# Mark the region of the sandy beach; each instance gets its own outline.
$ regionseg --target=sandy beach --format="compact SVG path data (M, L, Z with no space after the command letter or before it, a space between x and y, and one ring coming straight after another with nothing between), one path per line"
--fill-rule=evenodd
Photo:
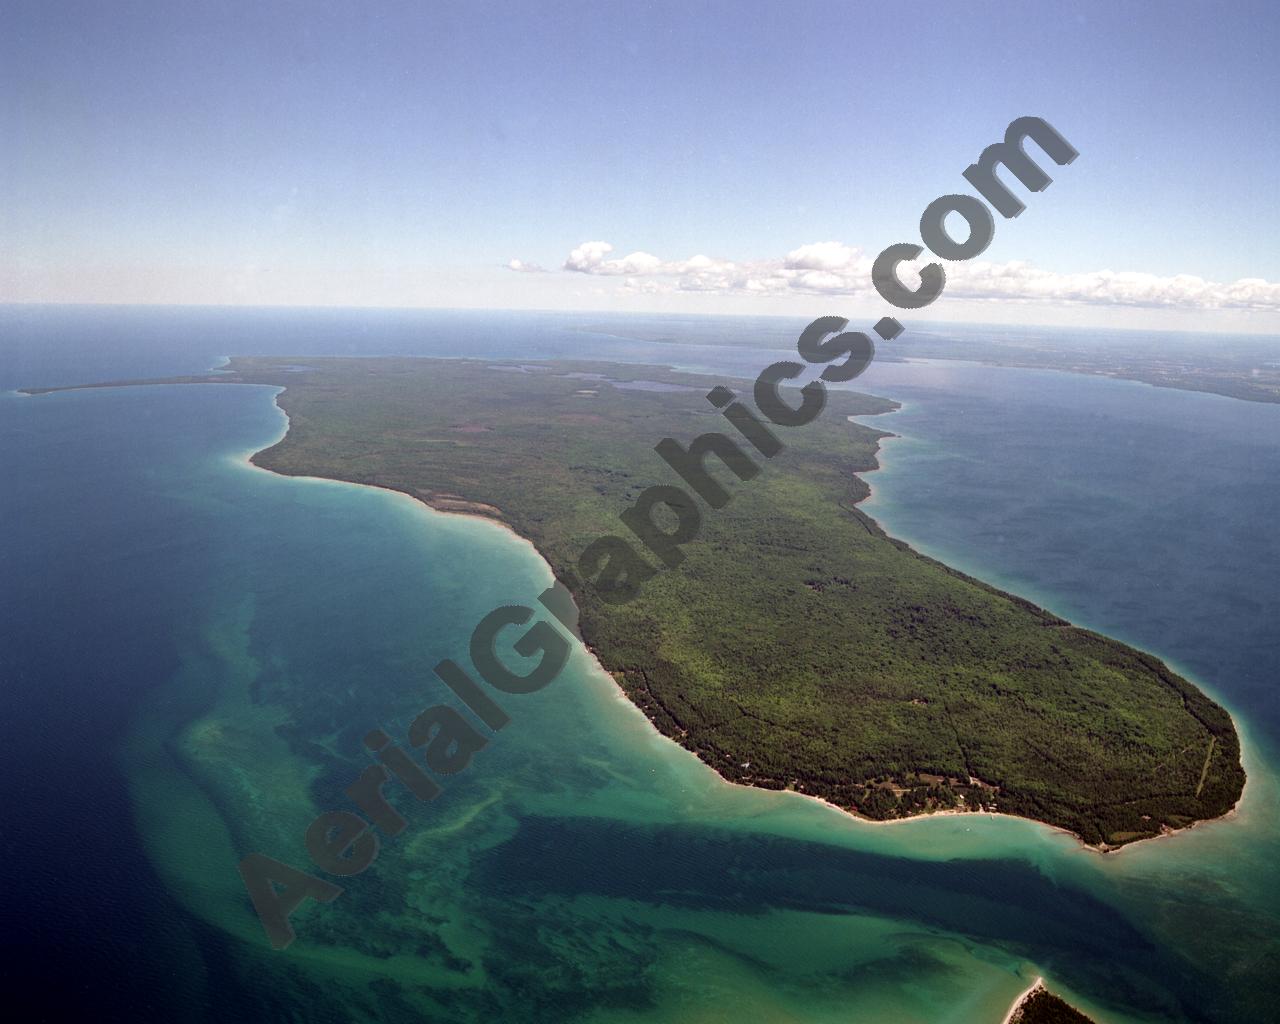
M1011 1024L1014 1016L1025 1001L1029 998L1037 991L1045 987L1043 977L1037 977L1032 984L1015 999L1009 1010L1000 1024Z

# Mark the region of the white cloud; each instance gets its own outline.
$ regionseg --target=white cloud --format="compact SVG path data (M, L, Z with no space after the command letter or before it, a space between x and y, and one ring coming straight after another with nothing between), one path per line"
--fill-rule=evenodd
M787 254L784 264L788 269L825 271L834 272L861 272L864 268L869 273L870 261L864 261L860 250L846 246L838 242L830 241L808 244L793 250Z
M1255 278L1226 283L1208 281L1197 276L1185 274L1163 277L1147 273L1105 270L1071 274L1061 274L1039 269L1022 261L1002 264L982 263L962 266L949 275L948 291L958 297L993 300L1037 301L1102 305L1121 305L1154 308L1280 310L1280 283L1271 283Z
M525 273L548 273L547 269L535 263L531 263L523 261L517 258L513 258L505 265L507 269L518 272Z
M872 257L855 247L832 241L804 244L780 258L740 261L697 255L685 260L668 261L646 252L634 252L622 258L611 257L615 247L604 241L587 241L575 248L564 261L563 270L584 274L623 278L623 291L636 294L691 292L755 296L814 295L876 296L871 283ZM982 302L1280 312L1280 284L1250 277L1229 283L1213 282L1187 273L1164 277L1146 273L1105 270L1064 274L1016 261L1004 263L945 263L947 282L944 297ZM911 287L919 278L907 264L899 270L904 283Z
M589 241L581 244L570 253L563 266L565 270L609 276L634 276L666 272L664 263L657 257L644 252L635 252L621 259L606 259L613 250L613 245L603 241Z

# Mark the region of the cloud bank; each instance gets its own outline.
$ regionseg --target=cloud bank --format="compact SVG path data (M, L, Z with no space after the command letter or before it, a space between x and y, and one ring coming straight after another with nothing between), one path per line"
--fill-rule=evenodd
M772 296L792 294L876 297L870 278L873 256L839 242L829 241L802 245L778 259L735 261L699 255L673 262L643 251L616 258L611 243L587 240L572 250L562 265L565 272L623 279L623 291L638 293L706 292L722 294ZM1102 270L1067 274L1041 269L1023 261L1000 263L977 261L948 264L945 297L979 301L1208 310L1280 311L1280 284L1250 277L1232 282L1213 282L1194 275L1160 276L1142 272ZM900 270L905 285L914 287L917 277L906 264ZM514 259L508 265L511 270L543 270Z

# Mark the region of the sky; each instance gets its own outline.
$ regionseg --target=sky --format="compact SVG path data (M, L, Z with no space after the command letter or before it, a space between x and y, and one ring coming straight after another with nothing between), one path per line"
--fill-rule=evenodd
M1042 116L1080 152L1069 167L1042 161L1054 180L1015 220L997 216L994 242L975 261L949 263L945 295L910 318L1280 333L1280 60L1280 6L1273 3L880 3L567 3L103 2L0 0L0 301L478 307L876 316L891 311L870 286L870 260L889 243L918 242L920 213L938 195L972 191L961 172L1020 115Z

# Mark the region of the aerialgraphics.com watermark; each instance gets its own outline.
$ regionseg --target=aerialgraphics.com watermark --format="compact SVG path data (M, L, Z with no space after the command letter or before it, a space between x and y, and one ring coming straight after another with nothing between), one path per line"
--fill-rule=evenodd
M685 560L682 547L697 538L703 520L699 500L712 509L722 509L732 496L707 470L707 457L712 454L741 481L754 478L762 467L726 433L704 433L687 445L665 437L653 449L689 489L665 483L648 487L619 518L634 540L618 535L603 536L587 546L577 560L578 578L567 578L570 585L591 587L607 604L623 604L635 599L645 581ZM369 732L362 741L375 759L343 793L362 814L340 809L320 814L305 831L305 848L317 868L334 876L354 876L366 870L379 855L380 835L396 837L408 826L406 821L382 792L392 775L420 801L429 803L443 792L435 777L460 773L490 740L454 707L441 704L423 710L408 727L407 744L418 749L430 775L380 727ZM816 320L803 330L796 345L801 361L779 361L765 368L754 382L753 397L758 415L724 386L713 387L706 396L755 452L770 460L786 447L771 427L791 428L811 423L826 406L826 384L848 382L863 373L875 357L875 344L865 332L845 332L848 320L829 315ZM553 682L567 662L576 630L576 609L565 583L558 581L538 598L557 626L542 618L532 624L536 610L524 605L501 606L483 617L471 636L469 655L476 672L491 689L507 695L530 694ZM1026 152L1026 140L1032 140L1058 165L1070 164L1079 153L1042 118L1027 116L1012 121L1002 142L988 146L962 176L1005 219L1017 217L1025 207L995 172L1002 167L1032 193L1044 190L1053 180ZM257 852L240 861L239 871L273 948L284 949L296 938L289 916L307 899L328 903L343 893L340 886ZM988 205L970 194L949 194L930 202L920 218L920 239L933 255L947 262L970 260L982 253L994 238L995 222ZM938 299L946 285L946 271L938 261L918 267L919 284L911 289L898 277L898 267L922 257L922 246L905 241L886 247L873 263L872 276L877 293L898 309L921 309ZM504 710L456 661L445 659L433 671L491 734L499 731L511 721ZM537 664L522 675L505 665L495 650L500 632L510 627L529 627L514 644L515 652ZM825 365L819 376L799 389L799 405L788 404L780 389L784 382L798 380L810 365ZM899 320L887 315L872 328L886 342L903 333ZM947 230L946 219L956 213L967 223L968 237L958 242ZM656 567L637 550L635 541L661 564Z

